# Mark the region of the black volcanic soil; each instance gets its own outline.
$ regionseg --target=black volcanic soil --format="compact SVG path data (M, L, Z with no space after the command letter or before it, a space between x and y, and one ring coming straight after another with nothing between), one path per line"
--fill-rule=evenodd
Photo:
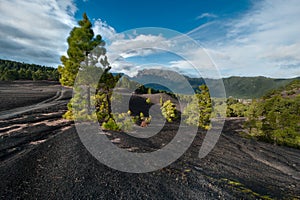
M57 89L58 93L49 93L49 100L45 101L44 97L38 97L41 103L21 108L17 110L0 112L0 199L266 199L270 198L281 199L300 199L300 163L300 150L276 146L247 139L241 138L237 132L241 127L242 119L228 119L218 143L209 155L200 160L197 156L205 133L199 131L192 145L180 159L166 168L153 172L141 174L126 173L114 170L100 163L85 149L78 136L72 122L61 119L61 115L65 112L68 99L71 95L71 91L67 88ZM175 123L166 125L158 136L147 139L137 139L120 132L107 132L109 138L122 148L132 147L133 151L156 150L162 146L162 141L168 141L175 135L178 125ZM33 84L32 88L37 89L41 86ZM17 91L21 91L21 84ZM13 96L19 96L16 92Z
M58 91L61 87L58 82L44 81L14 81L10 82L4 81L0 81L0 95L1 99L0 106L0 111L12 109L17 107L21 107L31 105L42 101L54 96Z

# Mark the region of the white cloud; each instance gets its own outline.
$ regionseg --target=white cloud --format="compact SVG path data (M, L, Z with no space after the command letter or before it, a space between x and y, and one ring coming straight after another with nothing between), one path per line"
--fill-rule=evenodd
M96 19L94 24L94 28L93 28L95 35L100 34L106 43L107 57L112 67L112 72L117 72L124 73L130 76L135 76L139 70L145 69L146 65L142 64L144 66L133 61L128 61L128 59L135 57L143 57L157 53L161 49L168 49L173 43L168 39L159 34L138 34L136 30L129 30L125 32L121 33L117 33L115 29L100 19ZM146 66L149 67L149 65Z
M281 0L266 0L264 1L257 1L251 9L242 15L238 19L234 19L230 21L215 21L214 26L206 27L210 32L218 31L225 34L223 37L219 35L206 43L205 47L209 49L209 52L225 76L236 75L252 76L261 75L273 77L292 77L300 75L300 25L299 21L300 17L300 1L296 0L285 1ZM201 29L198 31L192 31L194 37L197 33L201 36L203 32L209 31ZM287 70L286 66L289 66L289 70ZM219 30L216 24L219 24Z
M105 41L110 41L122 39L124 38L124 35L116 32L114 28L110 26L104 21L100 20L102 19L98 19L94 22L93 29L95 35L96 35L100 34Z
M167 39L160 35L142 34L138 34L136 30L127 31L122 33L117 33L115 29L100 19L97 19L94 24L94 28L93 28L95 35L100 34L106 43L107 55L109 61L113 67L113 71L119 71L125 73L129 75L133 75L138 65L131 62L126 61L126 57L127 58L150 55L156 53L160 49L167 49L172 43Z
M125 60L120 58L121 59L116 60L112 63L111 64L112 68L111 72L123 73L131 77L136 75L141 68L136 64L131 62L129 62Z
M76 23L74 16L77 9L72 0L67 0L57 1L53 0L45 1L35 0L29 1L7 0L2 0L0 8L1 15L0 22L0 47L1 57L5 59L10 59L32 63L55 66L60 62L59 57L65 53L67 48L66 43L66 39L71 29Z
M142 34L133 37L120 39L113 41L109 47L109 50L116 52L121 52L125 54L125 52L129 52L130 55L132 51L136 51L137 53L141 52L143 55L143 49L146 49L148 52L150 48L157 49L163 48L164 49L168 48L171 44L170 41L162 36L158 35L150 35L152 34L146 35Z
M128 35L128 33L126 38L124 34L121 34L124 36L120 37L114 37L114 40L113 40L109 42L110 44L106 47L107 49L107 55L110 62L115 62L115 60L122 59L131 58L129 57L145 56L150 55L157 52L160 49L168 49L171 44L171 42L167 39L159 35L150 35L152 34L146 35L143 34L139 35Z
M141 30L122 33L118 33L111 27L106 24L101 26L102 28L97 32L103 35L107 35L106 38L113 38L108 42L107 49L107 54L109 61L113 67L112 70L122 72L132 76L136 74L138 70L144 69L144 67L153 68L154 64L163 66L176 71L180 73L194 77L201 76L219 78L219 73L217 73L213 63L205 50L185 36L172 33L170 37L166 37L166 35L163 35L159 32L166 32L166 30L158 29L150 29L154 34L137 34ZM151 66L146 64L151 62ZM168 58L164 57L161 55L169 57ZM104 23L98 20L98 22Z
M166 49L170 45L170 41L165 38L161 36L149 35L131 35L128 37L120 39L120 37L114 37L115 40L111 41L107 48L108 52L107 53L108 58L111 63L113 71L116 71L124 73L130 76L135 76L139 70L143 69L143 67L136 63L127 61L126 58L137 57L141 57L153 54L161 48Z
M213 18L215 19L187 33L205 46L207 52L212 57L224 76L238 75L247 76L254 76L261 75L273 77L288 77L299 76L300 66L300 1L296 0L285 1L281 0L266 0L262 1L254 1L253 7L246 12L240 15L238 19L222 20L212 13L203 13L196 19ZM74 16L77 9L73 0L63 0L59 1L53 0L45 1L33 0L29 1L9 0L1 0L0 5L1 16L0 21L0 50L1 58L10 59L33 63L57 66L60 62L59 57L67 51L66 39L70 31L76 24ZM193 74L193 68L187 60L197 64L201 69L209 71L212 65L205 53L199 46L190 46L184 42L184 38L167 38L162 35L129 33L117 33L115 29L99 18L94 23L94 34L101 34L107 43L108 57L111 61L117 59L113 64L116 70L123 72L136 71L142 66L128 61L132 57L153 55L157 53L157 49L174 50L174 45L182 47L179 51L184 53L185 58L173 60L163 64L187 74Z
M214 14L210 13L204 13L196 17L196 20L204 18L217 18L218 16Z

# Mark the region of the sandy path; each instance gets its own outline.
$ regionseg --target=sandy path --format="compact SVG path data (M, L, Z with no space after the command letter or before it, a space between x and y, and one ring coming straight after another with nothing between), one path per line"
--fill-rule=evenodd
M62 87L59 91L56 92L55 96L52 97L41 102L36 104L23 107L19 107L17 108L4 111L1 111L0 114L0 120L3 120L8 119L21 114L31 111L39 109L46 108L51 106L55 106L58 102L60 100L66 98L66 96L67 96L71 95L66 93L70 93L70 89Z

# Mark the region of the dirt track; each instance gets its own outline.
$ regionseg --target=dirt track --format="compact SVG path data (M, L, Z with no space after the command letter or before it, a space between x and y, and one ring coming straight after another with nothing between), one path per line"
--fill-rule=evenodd
M204 133L199 132L193 144L185 154L177 161L168 167L154 172L142 174L135 174L125 173L110 169L93 158L82 144L72 123L61 119L62 114L66 108L67 98L70 97L70 92L51 93L48 102L41 98L42 103L38 104L35 108L27 107L12 111L0 113L0 133L1 137L0 144L0 199L121 199L258 199L268 198L285 199L300 198L300 150L276 146L242 138L234 131L240 128L241 120L233 119L227 121L222 135L216 146L210 154L202 160L197 157L199 148L204 137ZM110 139L118 139L119 147L137 147L137 149L156 149L161 147L161 141L169 141L177 129L176 124L170 124L164 128L158 137L143 140L135 139L124 134L110 131Z
M43 81L14 81L12 82L0 81L0 94L1 100L0 107L0 111L3 111L13 109L17 107L22 107L32 105L48 99L54 96L60 90L61 86L57 82Z

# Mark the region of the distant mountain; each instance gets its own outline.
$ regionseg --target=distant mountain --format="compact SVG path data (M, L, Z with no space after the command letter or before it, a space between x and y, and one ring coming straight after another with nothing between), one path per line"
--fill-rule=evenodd
M187 90L187 86L191 87L190 86L190 84L186 78L176 72L167 70L153 69L146 69L139 71L137 75L135 77L129 78L132 80L141 84L145 85L146 87L150 87L156 90L163 90L168 92L181 93L185 93ZM193 92L192 88L190 91Z
M146 91L148 87L152 88L157 91L161 90L171 92L170 88L173 88L175 93L186 93L187 84L191 86L193 90L197 90L199 86L206 83L210 86L211 94L214 97L218 97L221 92L218 84L220 80L214 79L192 78L178 74L177 72L158 69L145 69L138 72L136 76L129 79L133 81L132 85L139 83L145 85L146 87L140 89L142 94ZM274 79L261 76L257 77L242 77L235 76L222 79L225 87L227 97L242 98L249 99L261 97L277 89L281 88L295 80L300 80L300 77L289 79ZM55 68L7 60L0 59L0 81L3 80L58 80L59 74ZM119 74L128 77L126 74L121 73ZM113 73L114 76L120 73Z
M225 87L227 97L242 98L248 99L261 97L270 91L277 89L295 80L300 80L300 77L289 79L277 79L269 78L261 76L255 77L242 77L235 76L231 77L222 79ZM171 91L165 88L167 87L170 88L175 87L177 91L184 93L183 89L184 87L182 83L183 81L183 76L175 72L171 71L155 69L156 70L146 69L139 71L137 75L130 79L142 84L147 83L151 84L146 84L147 86L157 90L164 90ZM210 79L196 78L192 78L185 76L186 79L195 91L201 85L207 83L211 88L211 90L215 93L211 96L217 97L220 90L218 85L219 81L218 79ZM164 85L158 84L156 83L164 83Z

